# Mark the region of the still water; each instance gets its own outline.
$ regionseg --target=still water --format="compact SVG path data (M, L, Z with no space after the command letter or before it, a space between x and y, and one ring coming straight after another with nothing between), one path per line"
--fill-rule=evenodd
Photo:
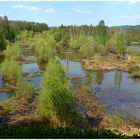
M129 48L133 49L138 52L140 52L140 46L139 45L136 45L132 46L126 46Z
M130 118L136 118L140 119L140 80L134 79L133 79L129 73L120 71L112 71L108 72L102 71L87 71L82 68L82 66L81 62L77 61L67 58L62 58L61 56L61 62L65 68L67 77L72 78L80 78L81 82L85 83L86 84L95 92L98 99L104 103L108 107L108 111L113 112L117 112L121 114ZM40 67L41 66L36 63L32 63L28 64L23 64L22 66L23 70L29 73L32 73L40 71ZM28 81L32 83L35 87L40 87L41 85L42 76L35 76L28 80ZM0 93L0 101L5 100L11 97L13 95L9 93ZM1 78L0 79L0 87L3 87L3 82Z
M80 62L71 61L67 60L61 60L62 63L65 67L67 71L67 76L70 77L80 77L82 82L86 83L96 94L96 95L103 103L107 105L108 109L110 112L114 111L121 114L122 115L131 118L136 118L140 119L140 80L133 79L130 74L125 72L119 71L112 71L108 72L98 71L87 71L83 70L82 66Z

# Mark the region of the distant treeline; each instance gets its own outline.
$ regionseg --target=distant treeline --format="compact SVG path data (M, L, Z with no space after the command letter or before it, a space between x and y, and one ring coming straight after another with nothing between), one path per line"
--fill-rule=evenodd
M115 29L120 29L125 31L126 35L126 40L129 45L132 45L130 44L135 45L135 44L138 45L136 44L140 45L140 25L135 25L131 26L129 25L126 25L122 26L115 26L110 28Z
M66 26L62 25L58 27L50 27L50 29L46 23L39 23L23 21L14 21L8 20L8 17L6 16L3 17L0 17L0 49L5 49L5 48L9 42L13 42L16 41L17 37L21 31L25 30L30 31L31 31L34 33L42 32L44 31L51 30L51 31L53 34L56 41L56 42L60 42L60 45L64 47L64 48L69 46L71 40L75 38L77 38L77 36L92 36L97 43L103 45L103 46L107 46L109 42L108 42L112 37L114 41L118 36L123 36L123 38L126 42L127 45L140 44L140 26L118 26L110 27L106 26L104 21L102 19L97 26L90 25L86 25L76 26L77 25L70 26Z
M40 32L48 30L48 25L44 23L26 22L28 21L16 21L8 20L8 17L6 16L2 17L0 17L0 49L4 49L8 43L9 42L13 42L15 41L17 36L22 30L26 30L36 32Z

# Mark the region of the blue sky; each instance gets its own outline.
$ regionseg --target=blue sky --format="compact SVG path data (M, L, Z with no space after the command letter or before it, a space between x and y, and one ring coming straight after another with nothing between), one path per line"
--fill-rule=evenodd
M4 1L0 1L0 16L7 15L9 19L14 20L23 20L39 22L44 22L48 24L50 26L55 26L63 24L64 25L77 25L86 24L91 25L89 24L96 25L101 20L105 20L105 22L108 26L121 25L135 25L140 24L140 1L138 2L131 2L127 1L125 2L117 1L119 2L113 1L115 2L107 1L80 1L68 1L55 1L57 2L51 1L44 1L40 2L34 1L35 2L28 1L30 2L24 1L8 1L10 2Z

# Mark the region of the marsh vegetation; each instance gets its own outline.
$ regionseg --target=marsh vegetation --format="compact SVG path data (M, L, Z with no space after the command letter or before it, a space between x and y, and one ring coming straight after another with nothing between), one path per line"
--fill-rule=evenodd
M2 95L6 98L0 100L0 123L2 131L1 137L5 137L4 133L7 131L10 137L12 132L12 139L17 133L13 134L13 130L18 130L18 137L24 128L25 135L20 136L23 138L28 137L28 132L32 133L31 130L34 125L33 131L38 131L37 127L41 127L39 134L44 138L48 137L53 138L57 132L58 137L70 137L71 132L76 138L82 137L86 138L95 137L100 138L121 137L138 136L140 130L139 125L140 124L139 117L140 113L139 108L139 102L140 98L139 93L140 79L140 56L138 51L126 46L140 41L137 33L118 28L107 27L102 19L97 26L89 26L85 25L81 26L63 26L50 28L45 24L36 24L28 22L9 21L7 17L0 17L0 25L3 30L0 34L2 38L0 41L0 48L2 51L3 60L0 64L0 95ZM14 31L11 23L16 25ZM1 26L7 22L7 26ZM10 28L9 32L7 34L7 28ZM131 132L131 127L135 131ZM12 92L12 96L5 96L11 94ZM35 138L39 136L37 133Z

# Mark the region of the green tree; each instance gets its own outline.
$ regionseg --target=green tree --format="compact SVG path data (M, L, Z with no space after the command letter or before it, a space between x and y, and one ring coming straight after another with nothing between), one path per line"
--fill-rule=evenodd
M124 57L126 48L125 47L125 41L123 37L124 36L120 36L117 41L117 48L118 56L119 58Z
M98 42L105 46L106 46L107 42L109 38L109 28L106 26L104 21L102 19L96 27L96 33L95 37L97 41Z

